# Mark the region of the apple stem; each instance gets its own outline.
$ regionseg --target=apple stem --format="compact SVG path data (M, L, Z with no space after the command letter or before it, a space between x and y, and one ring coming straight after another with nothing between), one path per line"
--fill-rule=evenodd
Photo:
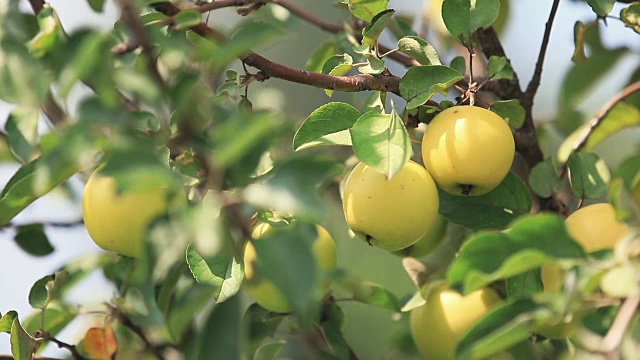
M364 234L365 238L365 240L369 246L374 246L371 244L371 240L374 238L372 236L368 234Z
M461 194L467 196L470 194L473 187L473 185L465 184L460 184L461 192Z

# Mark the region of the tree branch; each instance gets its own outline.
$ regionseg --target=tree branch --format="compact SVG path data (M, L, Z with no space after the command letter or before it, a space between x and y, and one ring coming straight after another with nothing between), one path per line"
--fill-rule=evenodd
M597 114L590 120L588 125L579 141L576 142L572 152L581 150L586 144L590 136L593 132L602 122L614 107L627 97L636 92L640 91L640 81L633 83L625 88L612 99L600 108Z
M246 56L241 59L244 63L259 70L267 77L278 78L292 82L326 89L352 92L370 90L386 91L399 94L399 88L400 78L392 75L370 75L336 76L312 72L296 68L289 67L272 61L250 51ZM218 42L225 42L227 37L203 23L190 28L195 32L200 35ZM168 3L157 9L170 15L177 13L178 9L172 4Z
M559 5L560 0L554 0L549 16L548 20L545 26L545 30L536 65L533 76L529 83L523 100L526 102L527 106L532 106L534 98L540 85L543 66L553 24Z
M164 360L163 354L149 341L144 332L142 328L135 324L124 314L117 308L111 305L107 305L112 313L115 317L121 324L129 329L137 335L144 343L146 348L156 359L160 360Z
M603 353L610 353L615 351L620 345L626 330L633 319L637 309L640 304L640 295L636 295L627 298L621 306L609 330L603 340L600 348Z
M81 355L78 351L76 346L64 342L57 339L53 336L51 336L48 332L44 331L37 331L34 337L40 338L44 341L50 341L56 344L59 348L63 348L69 351L75 360L88 360Z
M143 55L147 65L148 70L160 86L164 88L164 81L157 68L157 59L154 53L153 45L144 27L140 22L137 13L134 9L130 0L118 0L117 2L121 10L121 18L132 33L137 43L141 45Z
M46 4L44 0L29 0L29 2L35 15L38 15L43 8L45 4Z

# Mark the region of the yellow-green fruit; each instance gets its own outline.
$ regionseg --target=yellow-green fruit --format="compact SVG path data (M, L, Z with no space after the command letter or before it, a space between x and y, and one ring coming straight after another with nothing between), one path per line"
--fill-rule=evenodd
M243 286L259 305L268 310L274 312L285 313L293 310L284 296L272 281L261 277L255 266L257 255L255 248L249 241L244 248L244 258L245 270ZM314 241L312 248L313 254L320 271L328 271L336 268L337 262L337 257L335 244L331 236L323 227L316 225L318 237ZM266 223L261 223L253 229L252 237L257 241L261 241L260 238L273 227ZM324 282L319 290L324 294L329 290L330 282Z
M414 341L422 355L431 360L448 360L453 359L454 350L457 343L460 339L472 326L476 322L502 300L493 289L485 288L474 291L465 296L449 288L444 283L430 291L426 300L426 304L411 311L410 320L411 329Z
M584 249L588 253L594 252L600 250L614 248L617 242L630 233L630 228L625 224L617 220L615 210L611 204L607 203L601 203L586 206L574 212L566 219L565 223L570 234Z
M402 256L408 256L416 258L424 257L433 251L436 247L442 243L446 236L448 221L439 214L431 230L417 242L410 246L401 250L394 252L394 254Z
M508 173L512 164L515 152L515 145L512 133L506 121L496 114L488 110L473 106L456 106L444 110L432 120L425 131L422 143L422 150L423 160L427 169L435 181L442 190L455 195L482 195L489 192L499 185Z
M415 162L410 161L391 180L387 180L385 176L367 165L360 163L352 170L345 183L343 194L343 208L347 224L357 236L372 245L391 251L403 249L415 243L430 231L438 215L439 200L436 186L432 178L424 168Z
M168 192L166 188L156 187L134 190L118 193L116 181L113 177L101 176L98 168L89 178L84 189L83 202L83 217L86 228L90 236L97 245L106 250L132 257L143 257L145 233L148 227L154 219L167 212L168 208Z

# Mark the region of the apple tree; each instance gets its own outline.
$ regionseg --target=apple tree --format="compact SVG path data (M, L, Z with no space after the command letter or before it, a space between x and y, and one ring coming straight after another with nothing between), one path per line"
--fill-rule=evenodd
M625 25L627 38L637 42L640 31L640 1L591 0L573 2L594 12L589 20L574 19L572 67L561 81L556 118L542 123L533 106L540 86L560 0L534 4L548 10L548 22L527 24L543 30L543 37L521 43L538 55L528 83L515 72L500 39L512 9L529 5L510 0L429 0L420 17L397 13L387 0L342 0L303 4L290 0L229 0L187 1L113 0L119 15L110 32L87 28L69 31L52 6L43 0L0 0L0 100L12 105L0 136L0 158L20 166L0 192L0 231L11 231L17 245L31 256L44 257L56 251L46 234L53 227L85 226L95 243L106 250L71 260L50 274L46 269L27 295L32 313L0 309L0 332L10 334L11 353L0 358L43 359L42 350L58 346L63 357L75 359L260 359L288 358L349 359L385 358L474 359L637 358L640 353L640 161L639 142L612 144L637 150L618 165L604 162L598 146L618 132L640 125L640 69L627 68L613 98L599 100L599 111L586 113L580 103L632 49L612 46L601 39L611 22ZM21 222L14 219L38 199L60 188L83 206L83 220L73 223ZM113 285L113 296L92 304L77 304L68 296L89 274L98 272ZM316 49L302 54L305 64L273 60L264 54L295 34ZM296 100L295 89L315 88L315 109L299 119L273 104ZM294 90L279 100L268 88L269 82L287 82ZM83 200L68 189L71 178L87 181ZM83 330L78 338L62 338L59 333L70 327ZM105 11L105 0L87 0L93 12ZM298 31L301 23L317 28L321 35ZM2 269L3 282L15 270Z

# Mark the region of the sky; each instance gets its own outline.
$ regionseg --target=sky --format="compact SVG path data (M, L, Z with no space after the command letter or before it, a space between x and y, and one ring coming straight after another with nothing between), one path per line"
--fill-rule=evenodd
M13 242L13 232L9 230L0 231L0 312L4 313L12 309L17 310L23 319L30 313L27 297L31 285L38 279L52 272L69 259L100 251L89 238L83 226L69 229L48 229L49 239L57 250L54 254L41 258L32 257L19 249ZM571 64L570 59L573 52L573 27L576 20L590 21L594 17L587 5L563 1L560 6L549 46L549 51L534 111L539 119L552 119L559 92L558 80L562 78ZM527 83L533 72L539 46L550 6L550 1L528 0L512 1L512 16L502 39L506 51L523 85ZM639 65L640 37L634 36L617 21L609 21L609 28L603 30L605 42L611 46L624 44L635 49L634 55L627 57L607 81L584 101L584 111L593 112L610 98L628 80L623 76ZM37 201L15 219L16 224L37 221L75 221L82 215L79 200L83 185L81 178L73 178L71 184L78 197L75 201L68 200L59 192L54 192ZM107 11L103 14L94 14L82 0L54 0L50 2L57 11L66 31L89 26L108 30L118 14L111 1L107 0ZM78 304L98 303L111 297L113 291L99 274L94 274L70 295L70 302ZM397 9L399 13L416 13L422 10L422 0L391 0L389 7ZM87 325L80 321L59 337L74 343ZM11 164L0 164L0 186L6 183L18 166ZM0 354L10 353L9 337L5 334L0 334ZM0 102L0 126L4 123L11 107ZM61 350L49 348L45 354L53 356L67 354ZM617 14L620 10L614 10L613 14Z

